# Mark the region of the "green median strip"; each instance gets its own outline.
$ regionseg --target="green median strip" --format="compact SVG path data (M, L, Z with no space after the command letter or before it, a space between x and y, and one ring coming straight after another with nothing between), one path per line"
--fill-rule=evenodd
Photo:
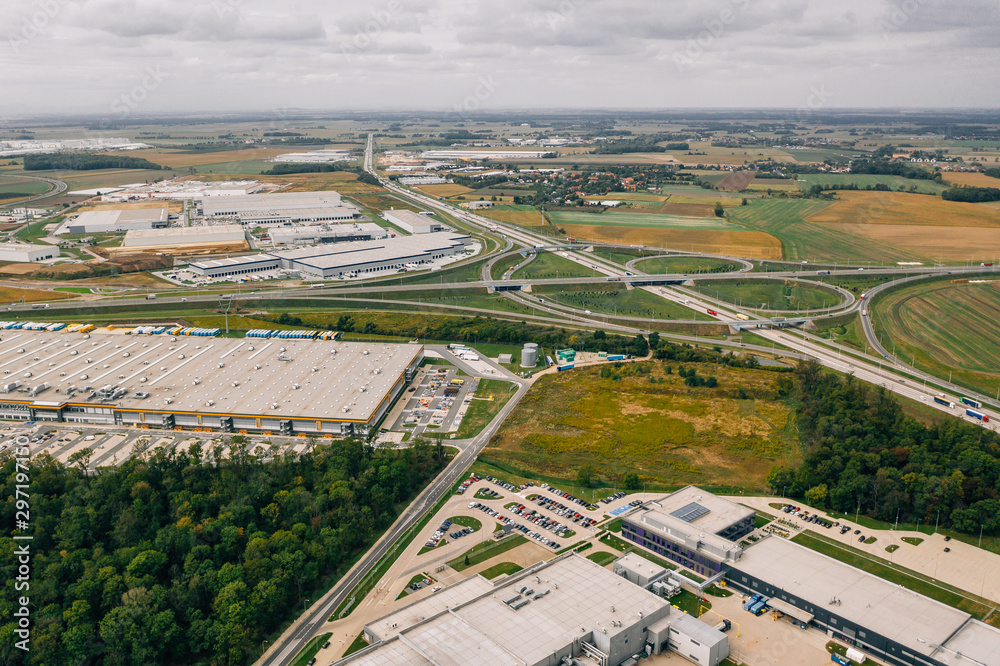
M291 663L290 666L306 666L310 660L316 655L326 641L331 637L332 633L327 633L313 637Z

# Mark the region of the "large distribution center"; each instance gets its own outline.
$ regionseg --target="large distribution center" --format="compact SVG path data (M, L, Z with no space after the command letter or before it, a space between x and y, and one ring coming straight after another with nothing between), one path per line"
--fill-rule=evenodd
M36 262L59 257L61 252L58 247L46 245L25 244L15 243L0 243L0 261L17 262Z
M144 229L153 229L164 228L168 227L168 210L167 206L153 208L97 210L82 212L73 219L64 223L55 231L55 235L68 234L81 234L114 232Z
M379 420L424 359L422 345L371 344L304 339L229 339L206 337L131 334L93 331L87 333L20 330L2 330L0 353L0 419L152 426L170 428L209 428L227 431L306 433L321 435L365 435Z
M206 217L214 219L232 219L244 226L287 226L304 223L353 221L361 217L360 210L352 204L343 201L338 193L331 191L315 192L276 193L220 198L204 199L201 204L203 213Z
M394 271L429 263L437 259L463 253L472 242L470 236L448 232L415 236L393 237L370 241L363 241L328 244L272 253L268 257L277 257L278 265L263 266L261 257L251 255L228 260L224 263L214 262L191 263L188 270L202 277L215 277L280 268L299 271L304 274L324 278L333 278L375 274L386 271Z
M240 225L220 225L216 226L184 227L162 229L132 230L127 232L121 247L126 250L153 250L164 252L171 248L184 252L190 252L196 249L222 251L226 249L246 248L246 231Z
M647 504L622 516L622 537L712 579L725 577L729 586L745 592L765 595L766 605L807 626L814 626L893 665L982 666L1000 663L1000 630L975 620L973 616L783 538L766 535L743 548L739 542L754 528L754 511L691 486Z
M370 223L336 224L322 224L292 227L275 227L268 230L268 234L273 244L298 245L311 245L336 242L343 242L367 240L375 240L386 238L389 234L382 226Z
M423 234L443 231L448 228L442 223L426 214L417 213L409 210L401 209L399 210L393 209L383 211L382 216L388 221L410 234Z
M657 655L668 648L699 664L715 666L729 655L728 636L685 613L673 612L669 603L581 556L570 552L551 561L536 564L495 584L477 574L366 625L363 631L371 646L336 663L350 666L485 664L516 664L524 666L555 666L584 654L607 666L617 666L649 651Z

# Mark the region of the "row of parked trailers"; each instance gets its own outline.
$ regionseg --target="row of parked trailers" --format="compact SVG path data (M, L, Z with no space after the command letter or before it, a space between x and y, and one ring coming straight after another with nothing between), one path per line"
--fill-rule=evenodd
M222 330L218 328L178 327L169 328L166 333L173 336L213 337L218 335Z
M337 331L325 331L311 330L307 331L293 330L280 330L254 329L247 332L245 337L253 338L305 339L336 340L339 334Z
M979 420L985 423L989 423L990 417L979 410L982 407L981 402L967 397L959 397L959 403L966 408L965 411L966 415ZM953 409L957 406L955 402L949 400L942 396L935 396L933 399L935 403Z
M17 329L24 330L35 330L58 331L66 327L66 325L62 323L23 322L0 322L0 330L13 330Z

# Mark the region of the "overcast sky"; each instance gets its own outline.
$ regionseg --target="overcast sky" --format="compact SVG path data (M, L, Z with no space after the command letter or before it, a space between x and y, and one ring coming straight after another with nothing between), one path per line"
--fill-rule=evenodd
M318 0L4 0L0 47L0 110L1 114L86 112L116 116L165 112L378 109L642 108L725 107L778 108L897 107L1000 107L1000 4L995 0L381 0L369 2Z

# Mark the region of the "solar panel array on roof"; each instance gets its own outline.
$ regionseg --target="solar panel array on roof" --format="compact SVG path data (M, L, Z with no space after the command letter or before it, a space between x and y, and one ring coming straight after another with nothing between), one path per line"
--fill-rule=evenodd
M699 518L709 513L710 510L695 502L692 502L679 509L669 514L685 522L690 523Z

